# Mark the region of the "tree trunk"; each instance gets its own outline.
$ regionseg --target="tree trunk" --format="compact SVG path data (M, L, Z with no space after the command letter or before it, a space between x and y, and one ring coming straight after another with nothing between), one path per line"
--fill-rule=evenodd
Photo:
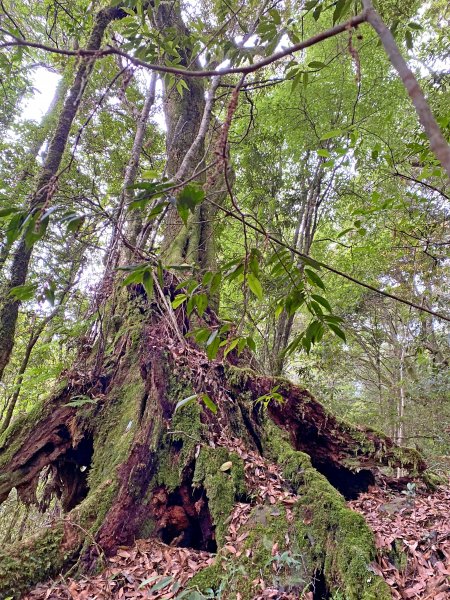
M27 153L25 166L17 179L17 184L14 190L20 197L23 191L21 188L23 184L28 178L32 177L36 167L36 160L42 147L55 125L56 120L68 88L68 74L65 72L58 84L53 98L47 112L44 116L37 132ZM5 241L0 250L0 273L2 273L11 249L11 244Z
M324 171L322 158L316 165L313 173L308 173L310 154L308 151L301 175L304 180L300 197L300 211L297 218L297 223L293 238L292 247L306 255L309 255L317 226L318 212L323 200L321 190ZM288 345L294 322L294 315L289 315L284 309L276 324L274 335L273 348L269 360L271 373L277 376L282 374L286 358L284 352ZM298 268L303 271L303 264Z
M39 213L48 206L56 190L58 170L64 153L69 136L71 127L81 102L95 60L91 58L86 58L81 60L72 86L61 113L34 191L29 203L30 213ZM5 288L3 303L0 312L0 380L9 361L14 344L14 337L20 302L9 294L12 289L25 283L27 275L32 252L32 248L22 236L12 258L10 279ZM97 13L93 29L86 48L90 50L96 50L100 48L105 31L111 21L125 15L121 9L116 7L103 9Z
M132 543L137 537L153 535L168 543L176 539L183 545L214 551L224 546L227 519L237 501L248 501L251 518L245 529L263 554L259 512L267 510L262 499L253 500L252 480L244 477L246 452L262 457L266 469L277 463L284 475L286 490L294 490L292 505L296 517L294 529L289 525L283 505L270 520L269 534L278 538L278 532L289 532L304 554L309 581L321 570L328 589L345 589L349 598L389 598L385 589L382 595L369 595L370 589L384 589L378 577L368 576L367 566L375 554L374 540L361 518L347 509L339 492L352 499L380 477L379 469L401 467L416 475L426 468L416 451L397 448L389 439L371 430L357 429L336 419L306 391L287 382L257 375L252 371L217 360L210 363L193 344L181 344L169 334L166 317L157 317L138 285L130 291L130 308L121 329L108 344L109 358L104 361L99 377L88 367L96 362L95 349L69 372L52 398L10 426L0 442L0 501L4 500L14 486L23 502L34 502L40 473L49 467L52 477L46 491L60 496L67 515L31 540L0 550L0 596L17 595L38 581L53 576L78 557L84 570L94 566L102 553L110 555L121 545ZM174 412L177 401L194 394L208 393L219 409L216 416L196 401ZM270 402L266 414L257 398L268 395L277 384L285 402ZM207 588L224 575L218 559L213 572L197 580ZM256 591L250 584L255 566L242 559L249 574L243 598L251 599ZM230 473L219 470L229 460L233 465ZM182 310L178 309L178 324L183 325ZM312 512L305 526L305 510ZM173 296L174 290L166 286L166 293ZM231 588L224 597L234 598ZM270 558L270 549L263 558L265 562ZM304 539L316 540L316 546Z

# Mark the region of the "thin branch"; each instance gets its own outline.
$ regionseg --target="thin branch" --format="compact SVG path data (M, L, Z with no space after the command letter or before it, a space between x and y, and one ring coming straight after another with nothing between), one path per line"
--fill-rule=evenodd
M96 51L81 49L75 51L48 46L37 42L26 41L13 35L0 27L0 31L12 38L12 41L0 43L0 48L15 46L30 47L53 53L69 56L100 58L110 55L119 55L129 60L132 64L150 69L159 72L172 74L187 77L203 77L222 76L228 74L246 74L254 72L285 57L302 50L359 25L367 20L366 10L342 23L280 51L276 52L256 63L241 67L233 67L216 70L190 70L146 62L116 48L108 47Z
M359 286L363 287L383 296L404 304L422 312L426 312L437 318L450 322L450 317L414 303L408 300L382 290L359 280L350 275L339 270L323 262L317 260L297 250L287 243L274 236L265 230L260 224L256 225L247 221L244 217L233 212L210 199L206 199L213 205L227 215L239 221L263 236L267 239L287 249L300 258L315 262L326 270L335 274Z
M378 35L391 62L398 73L416 109L420 121L429 139L431 149L439 160L450 177L450 148L441 131L434 117L423 92L416 78L401 54L399 49L391 32L373 7L371 0L363 0L365 19L374 29Z

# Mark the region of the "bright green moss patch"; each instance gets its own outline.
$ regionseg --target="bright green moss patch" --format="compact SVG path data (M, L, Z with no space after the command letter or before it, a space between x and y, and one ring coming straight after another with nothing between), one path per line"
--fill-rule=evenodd
M375 559L376 551L373 533L366 524L362 516L348 509L344 499L338 491L315 469L311 465L309 457L304 453L295 451L283 438L281 431L272 425L269 430L267 449L282 467L284 476L291 484L299 496L299 501L295 508L298 540L308 540L307 553L323 572L330 592L340 590L347 600L386 600L391 597L389 589L382 579L374 575L369 568L370 563Z
M212 520L216 528L216 540L219 547L223 544L227 528L226 520L230 514L237 497L246 493L243 461L237 454L228 452L225 448L213 448L204 446L201 450L196 462L193 482L194 486L204 485L208 499L208 505ZM231 462L231 466L226 470L222 470L225 464Z
M286 507L277 505L259 505L254 507L249 519L242 532L247 534L240 556L220 554L214 564L198 573L191 581L189 587L204 592L211 587L224 600L234 600L239 592L243 600L251 600L261 589L258 582L263 578L265 585L287 592L296 592L300 595L311 589L315 565L303 551L303 540L297 540L295 522L287 516Z
M111 398L93 420L92 427L95 431L93 458L88 480L90 489L95 489L103 480L115 477L116 467L126 459L128 451L133 440L138 423L140 402L144 393L144 384L137 367L130 370L127 379L117 391L116 396Z
M62 523L49 529L44 530L34 537L23 542L7 546L6 550L0 548L0 598L6 598L10 596L19 599L22 593L38 582L54 575L61 569L66 559L61 549L61 544L63 536L63 527Z
M172 433L165 434L158 450L158 456L159 464L156 479L157 485L163 485L171 492L182 483L184 468L193 461L196 448L198 444L202 442L204 426L201 422L201 414L202 408L198 403L194 403L187 405L175 413L171 421L170 430Z

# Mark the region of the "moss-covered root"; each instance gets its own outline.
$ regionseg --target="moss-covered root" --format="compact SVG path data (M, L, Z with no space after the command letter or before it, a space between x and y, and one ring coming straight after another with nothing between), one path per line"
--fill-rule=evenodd
M34 584L46 578L54 576L64 564L67 554L63 548L64 528L62 522L53 528L45 530L23 542L0 549L0 598L17 598Z
M22 542L10 545L0 549L0 600L10 597L17 598L36 584L56 575L75 562L83 547L92 543L99 527L115 496L116 487L111 480L105 480L63 519L58 520L50 527L42 530L34 536Z
M297 593L300 599L307 592L315 589L322 576L330 593L339 593L347 600L388 600L392 597L385 582L370 571L369 566L374 557L375 549L373 537L361 516L347 509L343 500L334 490L318 489L329 484L318 473L318 481L314 483L310 477L311 493L301 498L295 506L273 505L255 506L243 531L248 534L239 556L226 553L226 548L219 554L214 564L195 575L190 584L190 588L204 593L209 587L220 594L221 600L233 600L239 591L242 600L252 600L261 590L261 580L268 587L284 592ZM322 493L322 499L315 496Z
M339 592L346 600L387 600L392 597L385 582L370 570L370 563L374 560L376 553L374 538L362 516L348 509L343 498L311 464L309 457L303 453L293 450L285 440L274 431L266 448L283 468L284 475L299 495L294 505L259 505L254 507L248 521L239 535L248 534L239 555L227 554L226 546L220 553L214 564L196 575L191 581L191 588L203 592L209 588L220 591L222 600L235 599L238 590L243 600L250 600L261 591L260 582L281 592L295 592L301 598L303 594L319 585L322 578L330 594ZM205 455L203 468L213 476L217 471ZM204 478L206 486L208 479L207 474Z
M278 463L282 466L284 476L296 490L299 500L295 508L298 539L304 541L304 548L321 567L329 591L341 591L347 600L383 600L391 598L389 588L381 578L374 575L370 569L370 563L375 559L376 551L374 536L362 516L347 508L344 498L329 483L324 476L312 467L309 457L302 452L294 451L274 428L268 444L268 451L276 455Z
M193 481L194 486L204 485L208 499L208 506L215 529L216 540L219 547L223 544L227 529L226 521L230 514L236 500L246 492L243 461L237 454L228 452L225 448L216 448L204 447L201 451L196 463Z
M289 592L298 593L299 598L303 597L303 593L313 588L315 566L312 556L306 556L298 542L293 510L281 505L262 505L254 507L246 525L240 535L247 535L238 555L227 553L227 547L222 550L213 564L195 575L190 582L190 588L203 593L211 587L222 600L234 600L237 596L245 600L251 600L262 591L261 581L268 588L274 588L280 592Z

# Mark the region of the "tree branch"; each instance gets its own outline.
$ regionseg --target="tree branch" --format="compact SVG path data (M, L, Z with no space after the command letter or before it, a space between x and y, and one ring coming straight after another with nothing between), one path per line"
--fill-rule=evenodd
M416 78L401 54L399 49L391 32L373 7L371 0L363 0L364 11L367 22L371 25L378 35L389 58L391 63L398 73L416 109L420 121L430 141L430 147L450 177L450 148L435 120L424 94Z

